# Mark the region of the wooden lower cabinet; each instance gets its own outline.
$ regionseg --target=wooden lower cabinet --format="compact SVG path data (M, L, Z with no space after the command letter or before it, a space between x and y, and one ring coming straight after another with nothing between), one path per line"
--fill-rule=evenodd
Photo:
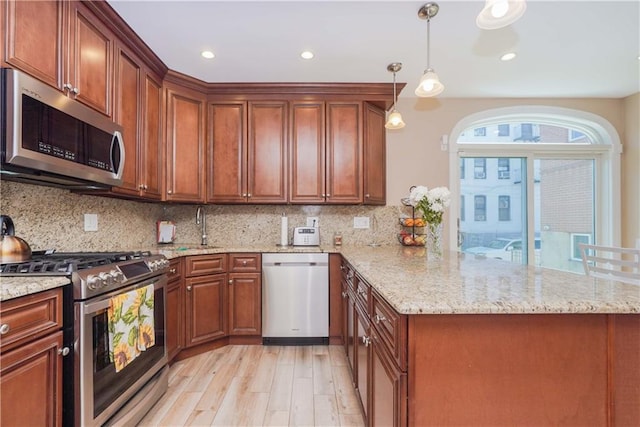
M168 360L170 363L184 347L184 312L185 314L184 306L185 292L182 279L172 281L167 285L166 308L166 341Z
M370 410L368 416L370 426L388 426L401 427L407 425L407 375L398 368L386 352L385 346L375 329L371 327L370 366Z
M370 415L369 405L370 395L370 353L370 345L371 341L370 334L370 327L367 319L367 315L361 312L356 304L354 317L356 334L356 341L354 347L356 364L355 385L360 398L366 425Z
M8 352L0 355L0 426L62 426L62 356L58 353L62 348L62 332L57 332Z
M192 277L185 279L186 291L186 327L185 346L189 347L219 338L227 336L227 307L228 303L227 274L221 273L211 275Z
M260 273L229 273L229 335L261 335L261 306L262 302L261 291L261 277Z

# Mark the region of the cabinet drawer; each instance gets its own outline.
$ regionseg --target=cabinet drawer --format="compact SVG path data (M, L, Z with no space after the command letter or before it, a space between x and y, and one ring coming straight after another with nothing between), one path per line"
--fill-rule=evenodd
M168 274L168 281L170 282L173 280L178 279L182 276L182 272L183 268L182 258L177 258L170 260L170 264Z
M355 277L354 284L354 292L357 305L358 303L365 313L369 313L369 309L370 293L370 286L368 283L358 276Z
M61 329L62 325L62 289L55 289L15 299L2 303L0 311L0 326L7 331L0 336L0 348L2 352L34 339L41 337Z
M253 254L237 253L235 254L229 254L229 268L230 272L261 272L261 258L260 254Z
M190 256L186 258L185 272L187 277L220 273L226 273L226 254L221 254L219 255L206 255Z
M372 303L371 310L371 323L376 329L389 354L393 356L397 364L401 370L406 371L407 361L407 316L398 314L386 301L373 290L371 299Z

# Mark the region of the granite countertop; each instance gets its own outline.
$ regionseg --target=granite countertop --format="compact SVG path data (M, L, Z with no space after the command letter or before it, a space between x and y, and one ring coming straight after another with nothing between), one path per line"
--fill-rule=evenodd
M71 283L70 278L63 276L33 276L29 277L0 277L0 301L4 301L19 297L36 293L63 286Z
M420 248L386 246L377 248L361 247L343 247L341 252L361 277L365 280L401 314L413 314L564 313L640 313L640 286L613 281L592 278L577 274L530 266L524 266L505 261L482 258L456 252L444 253L442 260L428 259Z
M531 266L524 266L500 260L481 258L455 252L445 253L441 261L424 256L424 248L393 246L368 247L364 246L336 248L332 246L301 247L287 246L203 247L199 245L175 245L151 248L151 253L160 253L170 259L184 256L223 253L319 252L340 253L351 263L361 277L365 280L400 313L405 314L568 313L627 313L640 314L640 286L600 279L589 278L582 275ZM0 301L6 300L69 284L69 278L39 276L35 277L0 277Z

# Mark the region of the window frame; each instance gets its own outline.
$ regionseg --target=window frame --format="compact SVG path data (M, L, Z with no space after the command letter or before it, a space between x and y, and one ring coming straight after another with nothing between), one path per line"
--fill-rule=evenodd
M573 109L541 105L525 105L519 106L491 109L475 113L461 119L453 128L449 136L449 187L453 195L460 195L460 186L458 165L461 158L470 157L526 157L526 176L533 176L533 167L534 159L549 159L574 158L593 159L595 176L594 197L595 210L594 215L594 239L597 244L620 246L621 236L621 185L620 171L622 146L617 132L611 123L602 117L592 113ZM518 124L525 123L541 124L566 127L583 133L591 143L587 144L561 143L509 143L457 142L464 130L506 123ZM451 248L457 247L458 222L454 216L449 222L449 238ZM528 239L528 265L534 265L535 244L534 239ZM527 182L527 206L533 206L534 184L532 179ZM526 234L534 237L535 231L533 215L527 215ZM458 197L452 197L451 213L458 213Z
M579 247L578 249L577 246L575 239L577 237L587 237L587 244L592 244L592 238L591 234L585 233L571 233L571 255L570 259L573 261L582 261L582 258L580 254ZM575 256L576 252L576 248L578 251L579 256L576 258ZM581 243L583 242L578 242Z
M503 222L511 221L511 197L508 195L498 195L498 221L505 221ZM505 207L501 207L503 199L507 201L507 206ZM501 214L506 211L507 212L506 219L503 219L503 215Z

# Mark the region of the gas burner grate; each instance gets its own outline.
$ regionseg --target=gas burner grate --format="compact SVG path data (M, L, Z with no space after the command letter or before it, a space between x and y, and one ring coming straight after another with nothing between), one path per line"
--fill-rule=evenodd
M0 274L9 275L68 275L76 271L119 262L140 259L151 256L150 251L136 251L134 252L105 252L85 253L81 252L73 253L56 253L50 254L34 255L32 260L20 263L0 265Z

